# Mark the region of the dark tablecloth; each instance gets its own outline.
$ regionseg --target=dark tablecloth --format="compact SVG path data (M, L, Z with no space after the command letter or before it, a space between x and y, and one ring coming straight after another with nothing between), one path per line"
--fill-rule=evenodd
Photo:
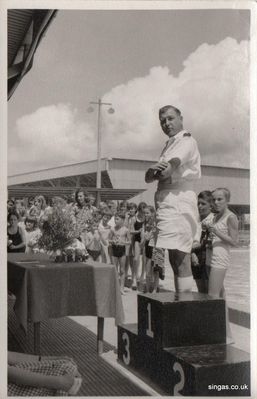
M52 318L67 316L89 315L103 317L111 317L115 318L116 325L122 323L124 319L124 314L117 272L115 266L91 261L87 263L52 263L46 255L32 255L18 253L14 254L8 254L8 289L16 295L16 302L14 308L16 314L25 331L27 327L27 321L37 322Z

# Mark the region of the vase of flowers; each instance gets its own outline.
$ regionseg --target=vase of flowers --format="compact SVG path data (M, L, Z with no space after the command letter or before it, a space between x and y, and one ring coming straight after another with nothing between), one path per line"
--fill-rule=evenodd
M43 222L41 227L42 235L39 239L38 244L39 248L50 254L50 259L56 262L82 260L80 261L86 260L86 251L82 242L78 239L81 233L80 229L77 224L70 209L61 209L57 207L52 209Z

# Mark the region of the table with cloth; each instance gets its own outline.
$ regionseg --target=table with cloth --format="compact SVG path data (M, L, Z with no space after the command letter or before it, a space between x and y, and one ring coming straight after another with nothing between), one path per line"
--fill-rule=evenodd
M97 336L97 343L98 353L101 353L103 349L103 339L104 317L114 317L116 325L122 323L124 319L124 314L117 272L115 266L92 261L79 263L54 263L44 254L31 255L18 253L8 254L8 290L13 293L16 297L14 308L15 313L24 329L27 330L27 322L34 322L34 352L40 353L40 322L52 318L57 318L67 316L82 316L89 315L98 317Z

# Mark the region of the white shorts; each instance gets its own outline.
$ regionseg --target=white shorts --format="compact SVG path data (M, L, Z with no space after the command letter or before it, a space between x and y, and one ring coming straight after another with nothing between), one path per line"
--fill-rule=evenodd
M186 253L190 253L192 248L193 239L195 235L199 218L197 206L197 198L195 193L190 190L185 190L183 191L178 189L174 190L168 189L156 191L155 197L156 209L157 209L156 216L156 234L149 244L158 248L172 249L176 249Z

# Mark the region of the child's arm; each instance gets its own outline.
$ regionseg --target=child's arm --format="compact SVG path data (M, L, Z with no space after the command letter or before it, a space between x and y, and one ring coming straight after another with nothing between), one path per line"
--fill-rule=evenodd
M108 240L110 244L113 244L114 243L114 239L113 241L114 237L114 231L111 229L113 228L111 228L109 233Z
M127 230L125 236L125 245L128 244L132 243L131 242L131 238L129 229L125 229Z
M101 243L106 246L107 244L108 246L108 241L105 239L104 238L100 229L98 229L98 231Z
M192 246L192 250L196 249L200 249L201 248L201 244L198 240L194 240Z
M143 226L140 233L141 239L140 246L143 248L144 245L147 237L147 232L145 231L145 227Z
M34 387L43 387L53 389L68 391L72 385L75 378L70 375L62 376L54 376L46 375L36 372L35 372L8 365L8 382L13 383L19 385L24 385Z
M87 247L90 246L92 243L94 239L94 235L92 233L88 232L86 232L84 236L85 240L84 244L86 248Z
M33 236L31 238L27 244L28 246L32 248L37 245L38 241L42 234L40 230L39 231L35 231Z
M216 228L214 224L208 227L208 230L213 233L222 240L229 244L233 246L237 246L238 244L238 220L236 216L237 215L230 215L228 218L227 222L228 230L228 235L223 233Z
M10 351L8 351L8 365L15 365L16 363L27 362L34 362L39 361L40 356L32 354L26 354L18 352Z
M139 233L141 230L142 229L138 230L130 230L130 234L134 235Z
M85 247L86 247L86 232L82 232L80 236L81 240Z

